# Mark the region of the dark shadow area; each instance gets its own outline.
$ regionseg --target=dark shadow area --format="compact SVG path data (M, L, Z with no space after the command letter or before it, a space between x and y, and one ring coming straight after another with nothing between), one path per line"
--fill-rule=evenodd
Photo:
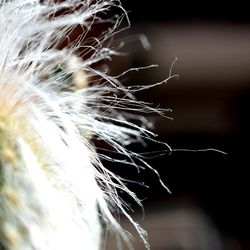
M212 231L218 233L218 243L217 248L210 244L213 238L208 239L208 244L180 245L167 241L168 237L175 237L167 229L161 228L161 241L166 242L159 245L158 232L149 230L151 244L153 250L174 249L192 250L199 249L232 249L236 250L249 249L250 245L249 186L249 177L248 173L249 159L250 118L249 114L250 104L250 19L246 2L218 4L214 1L201 2L159 1L147 2L127 0L124 7L130 11L132 26L129 34L146 34L152 46L151 51L145 51L139 43L135 42L129 43L124 50L129 52L128 57L113 59L114 73L132 67L138 67L153 64L160 64L159 68L129 74L124 80L129 79L129 84L140 83L147 84L160 81L167 77L174 58L179 57L172 71L180 75L179 79L173 79L167 83L148 91L138 93L138 99L150 102L155 106L159 105L164 108L172 108L172 112L168 114L173 120L155 116L149 116L155 123L155 132L159 134L158 139L169 144L173 148L173 153L165 152L161 156L146 160L159 172L162 179L172 192L170 195L160 184L157 175L150 170L143 170L139 175L136 170L113 166L109 166L116 172L129 179L138 180L146 184L149 188L142 187L136 184L128 184L144 201L146 216L154 216L156 225L160 215L164 219L170 211L177 211L190 207L203 214L204 218L212 223ZM138 152L164 151L164 146L149 142L146 148L133 144L130 148ZM181 225L178 232L178 226L168 218L164 226L172 225L176 236L182 229ZM185 236L191 241L200 236L197 232L196 236ZM199 150L195 152L174 149L182 149ZM182 222L188 217L188 213L184 213ZM145 219L146 229L150 223ZM204 152L200 149L209 149ZM226 153L217 152L216 149Z

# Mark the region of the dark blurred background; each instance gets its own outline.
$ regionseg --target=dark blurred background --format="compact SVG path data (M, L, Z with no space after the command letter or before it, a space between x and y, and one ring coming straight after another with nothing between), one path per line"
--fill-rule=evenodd
M226 155L212 150L191 152L180 150L147 160L160 174L162 179L172 192L170 195L160 184L156 175L150 170L142 171L140 175L135 170L124 168L117 170L119 174L133 180L138 179L150 187L144 188L134 184L129 185L143 201L145 208L145 217L142 223L149 233L152 250L183 250L228 249L241 250L250 249L249 182L248 170L249 160L249 141L250 75L250 16L247 1L227 2L223 4L218 1L164 1L157 0L149 1L124 0L123 4L128 11L132 26L127 32L128 42L123 50L128 52L128 56L114 59L114 72L130 68L158 64L159 68L154 68L126 75L124 82L128 79L130 84L148 84L161 81L167 77L172 63L177 56L178 60L173 67L173 72L179 75L179 79L172 79L167 83L149 90L138 93L137 98L151 102L156 106L174 110L168 114L173 120L157 116L148 117L155 122L155 132L159 134L159 140L166 142L174 149L216 149L226 152ZM149 142L147 148L133 144L133 149L137 151L151 151L162 150L162 146ZM152 48L146 51L135 35L146 34ZM143 217L139 209L138 218Z

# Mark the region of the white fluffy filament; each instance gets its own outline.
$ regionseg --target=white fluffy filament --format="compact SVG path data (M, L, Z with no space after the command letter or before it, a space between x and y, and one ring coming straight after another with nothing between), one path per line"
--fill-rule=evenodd
M102 165L101 158L109 159L104 155L98 155L89 139L93 136L98 140L104 141L117 152L126 156L125 164L136 165L134 159L144 162L136 153L129 152L124 146L136 141L155 136L144 127L133 124L134 116L125 114L125 109L151 111L144 103L136 102L130 92L121 85L116 77L109 77L104 70L97 69L95 65L117 53L109 45L109 39L116 33L122 17L127 16L118 0L68 0L60 1L19 0L1 1L0 9L0 242L3 249L12 250L56 250L81 249L96 250L101 248L101 233L100 218L126 240L126 235L110 211L115 205L133 224L147 247L146 234L132 219L125 208L117 193L119 189L126 191L139 203L135 195L124 185L120 179ZM113 27L97 37L86 37L94 24L101 24L106 22L113 23ZM106 11L111 8L119 8L124 14L120 17L104 19ZM67 42L67 38L77 27L81 29L81 34L72 42Z

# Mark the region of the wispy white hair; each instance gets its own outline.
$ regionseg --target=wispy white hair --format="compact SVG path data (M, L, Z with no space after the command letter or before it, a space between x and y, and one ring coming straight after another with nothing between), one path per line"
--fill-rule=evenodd
M140 204L133 192L129 191L120 179L102 165L101 159L110 159L106 155L98 154L90 141L91 137L105 142L117 152L125 156L123 163L136 166L135 160L145 164L138 154L128 151L124 146L136 141L141 141L155 135L143 125L143 118L125 114L126 109L148 111L153 111L143 103L136 101L132 94L141 87L126 88L121 85L117 77L108 76L106 71L95 66L118 52L110 47L109 39L115 34L122 18L127 16L118 0L73 0L57 1L47 0L43 1L35 0L1 0L0 9L0 241L2 248L10 250L52 250L81 249L96 250L101 248L101 227L100 219L126 240L126 235L110 211L116 206L133 224L148 248L145 232L131 219L117 193L119 189L126 191ZM113 24L112 28L108 29L97 37L86 37L93 24L108 22ZM111 8L117 8L124 13L117 17L104 19L106 11ZM77 27L81 27L81 34L70 42L66 40ZM132 122L136 119L140 121L141 126Z

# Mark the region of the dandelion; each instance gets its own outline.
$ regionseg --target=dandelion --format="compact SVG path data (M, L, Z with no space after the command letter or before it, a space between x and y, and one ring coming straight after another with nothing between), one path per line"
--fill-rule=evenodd
M116 33L123 18L128 19L119 1L113 0L70 0L60 1L44 0L1 0L0 5L0 193L0 248L11 250L50 250L83 249L96 250L101 248L101 238L102 232L100 218L127 242L127 236L109 210L116 206L133 224L147 247L146 234L129 215L118 195L118 190L124 190L140 204L134 193L129 190L118 177L104 167L101 160L109 157L97 153L91 141L92 137L105 142L117 152L126 156L125 164L136 165L134 158L144 163L141 157L123 147L133 142L149 138L155 135L144 126L138 126L130 119L133 115L126 115L125 110L137 108L147 111L153 110L134 99L133 93L142 87L126 88L120 84L118 77L112 77L104 70L95 66L117 53L110 45L110 38ZM87 36L95 24L111 23L112 27L95 37ZM124 13L117 17L105 19L105 13L113 7ZM80 28L80 36L69 42L72 32Z

